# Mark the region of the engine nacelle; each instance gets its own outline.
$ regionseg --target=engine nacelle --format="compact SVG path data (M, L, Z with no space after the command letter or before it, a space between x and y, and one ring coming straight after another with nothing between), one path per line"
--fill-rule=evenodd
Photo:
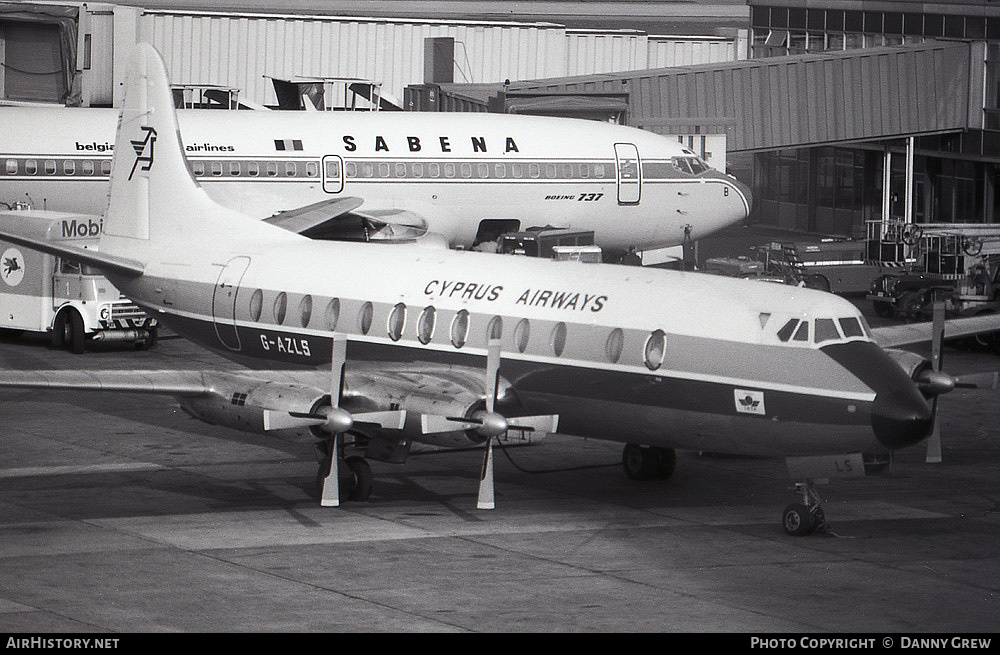
M202 397L180 399L181 408L190 415L208 423L252 433L265 434L287 440L312 443L322 439L307 427L292 429L265 431L263 417L265 409L283 411L310 412L320 405L328 402L327 396L321 391L313 387L275 382L263 382L255 384L244 378L221 382L215 385L215 395Z
M909 351L897 349L887 349L886 352L906 373L911 380L917 381L922 373L926 370L931 367L931 362L920 355Z

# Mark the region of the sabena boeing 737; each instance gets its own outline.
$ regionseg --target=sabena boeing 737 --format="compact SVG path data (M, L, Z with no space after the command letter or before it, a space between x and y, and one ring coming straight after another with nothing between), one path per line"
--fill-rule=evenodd
M0 371L0 386L172 394L192 416L235 429L310 440L320 445L323 504L339 504L341 494L363 499L370 492L371 474L363 457L341 462L346 433L371 457L404 460L411 440L484 444L479 507L492 508L492 442L511 427L625 442L622 462L629 477L665 479L674 471L676 449L787 457L860 471L863 454L880 455L922 441L932 429L931 397L953 387L955 380L906 354L895 357L880 347L856 307L835 295L809 289L693 273L425 248L417 243L358 243L314 240L266 222L252 220L211 200L187 165L163 62L151 45L139 45L128 77L112 167L110 199L98 252L39 238L21 210L0 214L0 238L68 257L102 270L123 293L180 334L256 369L247 373L199 371ZM782 521L791 534L807 534L823 521L815 492L806 487L802 501L786 507Z
M178 119L192 173L210 197L241 213L295 226L312 237L358 240L439 235L454 248L494 241L501 232L551 227L594 232L596 244L610 252L679 245L687 238L697 239L747 218L752 198L747 188L732 177L713 169L674 139L630 127L577 119L475 113L252 111L183 110ZM0 201L10 207L22 203L49 210L98 214L105 212L117 109L7 106L0 109Z

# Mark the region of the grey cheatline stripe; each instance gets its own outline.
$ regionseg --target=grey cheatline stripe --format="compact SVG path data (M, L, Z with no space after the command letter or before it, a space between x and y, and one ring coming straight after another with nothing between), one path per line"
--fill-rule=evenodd
M623 365L593 360L584 360L525 353L505 352L504 357L508 359L636 374L651 377L660 377L720 384L760 390L780 391L804 395L833 397L845 400L868 402L874 400L874 392L856 392L844 390L837 391L823 388L813 388L770 381L690 371L676 371L661 369L650 371L640 365ZM327 340L333 335L330 331L311 328L299 328L291 329L287 326L249 322L245 320L236 320L235 327L252 331L265 331L296 337L316 337ZM418 345L415 338L402 342L392 341L388 336L366 335L346 331L344 335L352 341L401 347L418 348L422 350L455 353L454 347L440 344ZM173 308L153 307L150 316L159 313L170 314L206 325L215 325L212 316ZM484 353L470 349L463 352L471 355ZM487 315L470 314L482 322ZM303 361L305 367L311 366Z

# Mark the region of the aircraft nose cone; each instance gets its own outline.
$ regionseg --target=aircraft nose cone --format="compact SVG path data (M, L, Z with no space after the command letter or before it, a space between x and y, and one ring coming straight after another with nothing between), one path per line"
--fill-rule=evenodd
M752 193L749 186L730 176L733 184L746 199L747 205L747 214L749 217L749 213L753 205L753 200Z
M913 445L925 439L930 433L933 427L934 418L931 408L921 394L914 388L903 387L889 392L878 393L872 408L872 427L878 441L891 450Z

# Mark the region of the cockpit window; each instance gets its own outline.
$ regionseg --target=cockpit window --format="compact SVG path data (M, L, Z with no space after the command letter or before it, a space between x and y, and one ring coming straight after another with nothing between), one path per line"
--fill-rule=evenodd
M857 318L851 317L838 319L845 337L847 338L864 336L864 333L860 324Z
M777 333L778 338L783 342L787 342L791 337L800 320L796 319L790 319Z
M802 321L799 326L793 338L794 341L809 341L809 321Z
M674 167L681 172L696 175L708 170L709 167L699 158L695 156L689 156L685 157L673 157L671 162Z
M820 343L831 340L838 340L840 336L833 319L817 319L815 322L815 342Z

